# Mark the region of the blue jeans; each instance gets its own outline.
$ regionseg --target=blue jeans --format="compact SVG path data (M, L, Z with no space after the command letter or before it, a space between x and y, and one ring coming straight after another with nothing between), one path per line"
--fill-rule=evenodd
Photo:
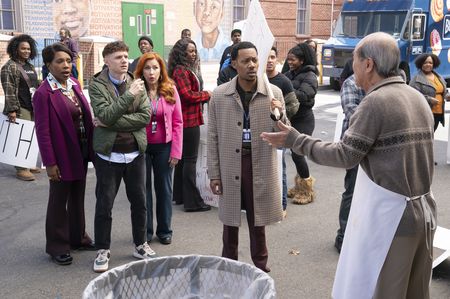
M153 226L153 202L152 187L151 183L152 179L152 170L154 175L154 186L156 198L156 219L157 223L156 234L158 238L172 237L171 221L172 215L172 196L173 192L172 187L172 175L173 169L170 167L169 162L171 147L171 142L168 143L156 144L148 144L146 151L146 192L147 214L147 241L153 240L152 239L154 231Z
M287 178L286 167L285 154L286 150L284 147L282 150L282 206L283 210L286 210L287 206Z

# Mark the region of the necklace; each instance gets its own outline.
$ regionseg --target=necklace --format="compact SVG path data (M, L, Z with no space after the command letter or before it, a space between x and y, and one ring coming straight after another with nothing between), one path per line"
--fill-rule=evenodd
M148 93L147 93L150 100L152 101L156 101L159 97L159 95L157 91L148 91Z

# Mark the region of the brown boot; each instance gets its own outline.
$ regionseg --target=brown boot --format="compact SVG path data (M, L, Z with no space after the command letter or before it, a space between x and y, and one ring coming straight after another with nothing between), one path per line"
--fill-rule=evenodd
M300 192L293 198L292 202L295 204L300 204L302 205L310 203L314 200L314 196L315 196L313 189L313 185L315 181L315 179L311 176L308 178L304 179L300 179Z
M21 169L16 171L16 177L21 180L26 181L31 181L35 180L35 176L28 170L30 169Z
M29 169L31 173L36 174L41 173L41 170L40 169L35 167L36 168L31 168Z
M295 177L295 186L291 188L288 189L287 196L289 198L294 198L299 191L300 182L300 178L298 174Z

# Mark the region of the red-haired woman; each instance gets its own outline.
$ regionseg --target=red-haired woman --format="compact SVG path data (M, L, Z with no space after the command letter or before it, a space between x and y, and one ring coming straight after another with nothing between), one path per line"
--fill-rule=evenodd
M146 129L148 143L146 153L146 163L147 167L146 174L147 224L147 242L151 242L153 235L153 205L151 179L152 169L154 174L154 185L156 197L156 218L157 222L156 235L161 243L167 245L171 243L172 237L171 221L172 213L172 173L173 169L181 158L182 153L183 135L183 123L180 99L175 86L172 80L168 76L164 61L156 52L142 54L135 72L135 78L140 78L144 80L148 98L150 102L152 115L151 120Z

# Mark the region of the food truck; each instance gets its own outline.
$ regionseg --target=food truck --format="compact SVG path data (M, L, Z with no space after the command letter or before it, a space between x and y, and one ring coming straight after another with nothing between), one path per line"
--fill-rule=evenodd
M434 53L440 58L441 64L437 70L445 79L450 79L450 0L344 0L339 18L336 23L333 34L322 47L322 75L330 78L330 85L336 90L340 89L339 78L345 64L351 57L356 44L364 37L374 32L385 32L391 35L397 40L401 55L401 62L399 67L404 70L408 80L417 73L414 61L417 56L423 53Z

